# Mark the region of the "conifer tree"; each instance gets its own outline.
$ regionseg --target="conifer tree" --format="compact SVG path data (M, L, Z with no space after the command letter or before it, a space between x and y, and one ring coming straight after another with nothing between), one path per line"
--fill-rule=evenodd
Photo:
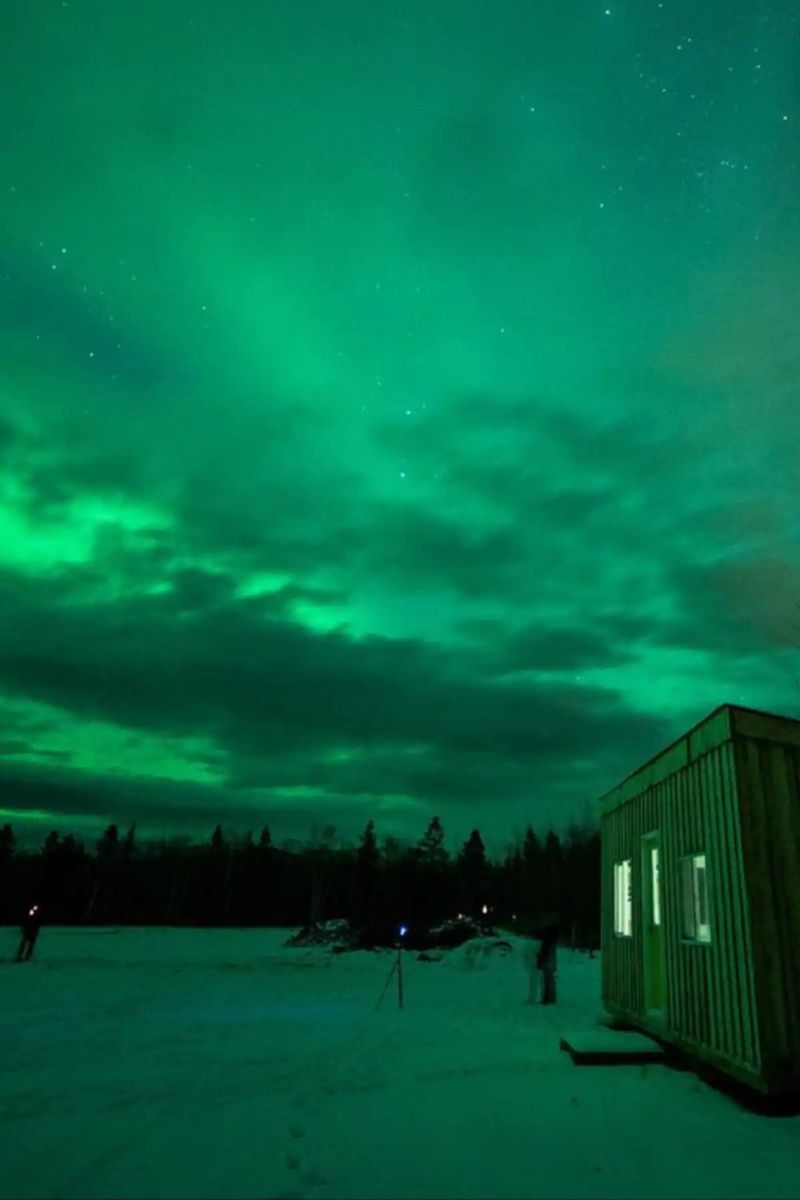
M116 858L120 846L118 826L112 822L106 829L97 844L97 854L99 859L106 861Z
M528 825L523 842L521 858L522 862L522 892L521 896L522 924L528 934L535 932L542 918L544 882L542 871L542 850L537 836L532 827Z
M551 830L546 834L543 856L544 888L545 906L549 914L555 918L564 919L564 895L563 858L561 843L557 833Z
M364 868L375 868L379 860L379 855L374 822L371 818L367 823L361 837L357 853L357 862Z
M368 921L373 915L377 874L380 858L375 831L374 821L370 819L365 826L356 854L356 891L355 904L357 919L361 922Z
M417 852L420 862L424 865L436 867L445 865L449 857L444 845L444 831L439 817L435 816L431 819L424 835L417 844Z
M466 913L473 917L478 917L486 900L485 894L487 885L488 869L484 843L478 830L474 829L461 849L458 861L461 906Z
M60 844L60 835L56 830L52 830L46 837L42 847L42 854L45 856L52 856L57 852Z

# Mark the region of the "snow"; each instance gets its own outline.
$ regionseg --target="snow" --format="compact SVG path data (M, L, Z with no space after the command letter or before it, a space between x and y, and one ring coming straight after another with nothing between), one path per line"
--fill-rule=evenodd
M59 929L44 927L32 963L13 964L17 931L0 930L4 1019L0 1041L0 1197L285 1197L308 1198L427 1197L793 1197L800 1194L800 1118L767 1118L747 1112L694 1077L662 1065L576 1067L558 1045L561 1034L593 1025L599 1013L599 960L561 951L556 1007L529 1006L521 943L508 955L446 951L441 962L423 962L404 954L405 1010L399 1011L395 989L375 1008L393 961L392 952L332 955L327 949L286 949L287 930Z
M610 1055L622 1059L648 1056L652 1060L663 1058L665 1052L661 1044L645 1034L631 1031L622 1032L611 1029L585 1027L576 1031L564 1032L563 1041L568 1044L569 1049L580 1055Z

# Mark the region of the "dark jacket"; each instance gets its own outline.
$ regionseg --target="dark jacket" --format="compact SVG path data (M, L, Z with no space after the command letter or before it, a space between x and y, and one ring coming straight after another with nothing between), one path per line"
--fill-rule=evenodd
M38 935L41 923L41 918L38 910L32 914L29 910L23 920L21 926L22 933L25 938L31 940L35 940Z
M558 938L558 927L555 923L546 927L541 936L541 943L537 958L537 966L541 969L553 969L556 965L556 958Z

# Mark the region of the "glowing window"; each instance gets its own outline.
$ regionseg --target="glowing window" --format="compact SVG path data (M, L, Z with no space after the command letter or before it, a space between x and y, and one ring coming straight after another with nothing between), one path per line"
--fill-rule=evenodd
M685 857L681 861L682 934L685 939L707 943L711 941L706 862L706 855L702 853Z
M621 936L632 936L631 862L631 860L624 860L614 864L614 932Z
M652 897L652 921L653 925L657 926L661 924L660 868L659 847L653 845L650 849L651 881Z

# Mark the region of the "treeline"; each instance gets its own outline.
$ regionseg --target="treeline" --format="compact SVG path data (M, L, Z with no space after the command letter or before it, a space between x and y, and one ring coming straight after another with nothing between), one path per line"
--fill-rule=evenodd
M356 846L342 845L331 828L316 833L304 844L274 846L267 826L258 835L228 836L218 824L206 844L194 844L187 839L139 840L133 824L124 834L112 823L90 851L72 834L49 833L38 853L19 848L11 825L0 826L0 922L15 924L32 901L42 904L44 923L231 926L298 925L343 916L362 926L401 923L426 926L459 914L481 916L485 907L489 921L535 932L551 916L559 917L563 940L587 949L599 946L600 834L593 828L572 826L563 838L551 831L541 840L530 826L499 862L489 861L480 832L475 829L455 856L446 851L441 821L435 816L416 845L406 845L391 836L378 843L373 820L368 822Z

